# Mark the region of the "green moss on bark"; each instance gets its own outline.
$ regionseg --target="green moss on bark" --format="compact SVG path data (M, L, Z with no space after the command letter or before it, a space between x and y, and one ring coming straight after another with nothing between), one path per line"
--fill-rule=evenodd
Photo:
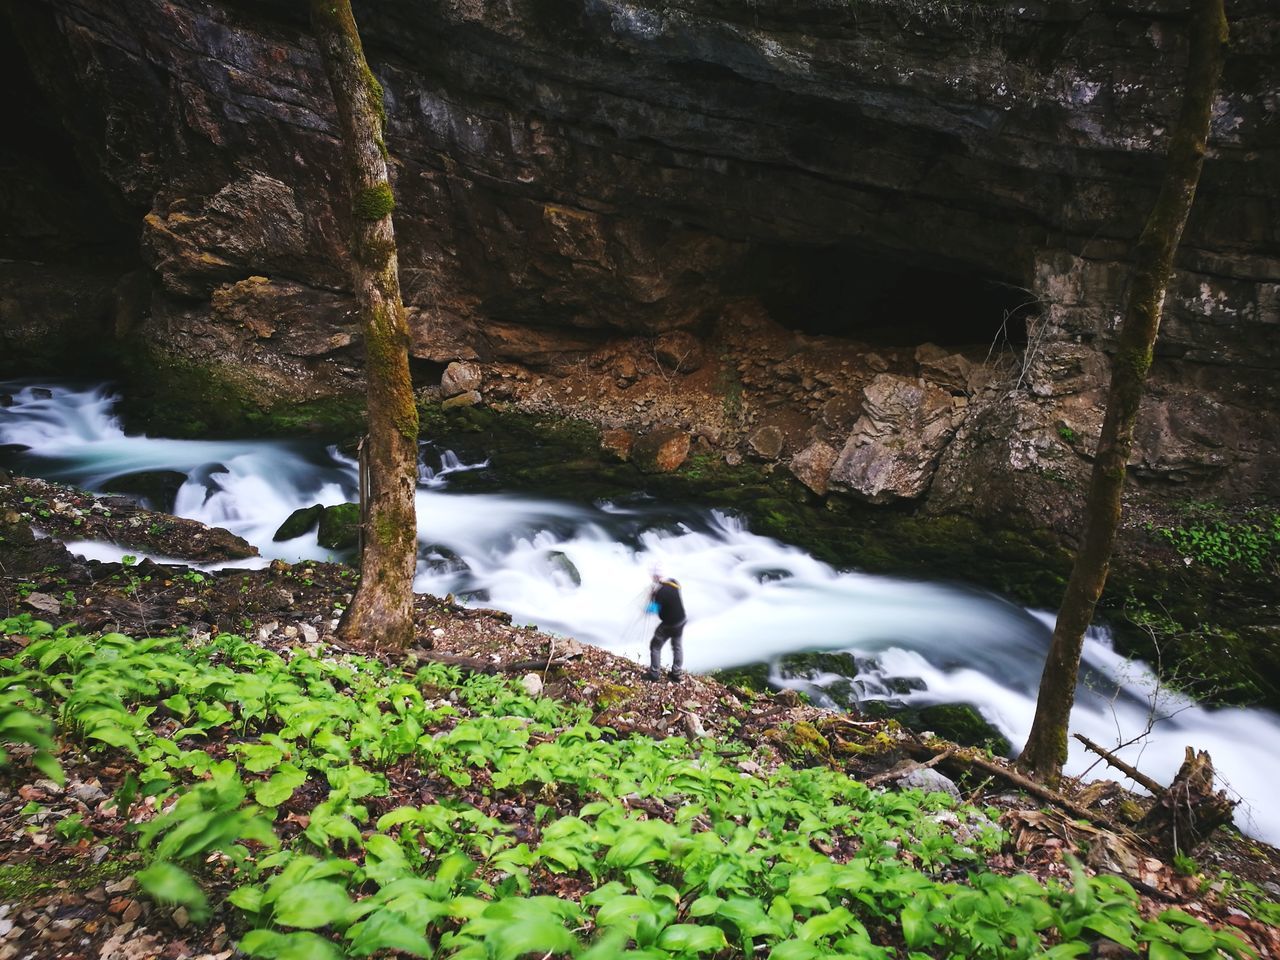
M395 206L393 193L390 184L385 181L357 192L353 200L353 214L357 219L365 221L377 221L391 214Z

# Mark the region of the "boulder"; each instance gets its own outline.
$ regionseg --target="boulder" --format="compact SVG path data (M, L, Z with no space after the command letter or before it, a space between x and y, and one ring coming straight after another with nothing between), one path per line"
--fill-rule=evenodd
M449 398L474 391L478 391L482 381L482 372L477 364L456 361L448 364L441 378L441 390L444 397Z
M830 474L838 456L838 452L828 444L822 441L815 441L793 457L788 468L799 481L816 494L823 496L827 493Z
M273 535L273 541L278 542L289 540L304 535L314 528L320 520L325 508L318 503L309 507L295 509Z
M782 431L777 425L766 425L755 431L748 440L748 444L753 454L764 460L777 460L781 453L784 445L784 436Z
M915 357L922 378L951 392L966 394L970 392L970 386L974 371L974 363L961 354L951 352L933 343L924 343L916 348Z
M647 473L669 473L679 468L688 457L691 442L688 433L675 427L659 427L637 439L632 448L632 459L640 470Z
M319 519L318 540L319 545L328 549L339 551L355 549L359 544L360 508L357 503L345 503L323 508Z
M917 498L927 490L942 452L958 425L959 417L951 395L946 391L918 380L886 373L878 375L864 388L863 412L846 442L830 475L829 486L833 489L844 490L873 503L888 503L896 500Z
M625 462L630 459L635 437L632 432L624 429L612 429L601 432L600 443L602 450Z

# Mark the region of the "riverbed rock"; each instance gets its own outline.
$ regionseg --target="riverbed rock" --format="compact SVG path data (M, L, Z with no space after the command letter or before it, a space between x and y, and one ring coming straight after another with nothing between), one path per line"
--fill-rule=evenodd
M637 438L633 445L631 454L632 460L641 471L648 473L669 473L679 468L688 457L691 441L689 434L683 430L672 426L658 428Z
M454 395L442 401L441 408L445 410L466 408L480 405L482 402L482 395L477 390L470 390Z
M474 391L478 391L482 381L482 371L476 364L454 361L447 366L442 376L440 385L442 394L446 399Z
M880 374L863 390L863 412L846 442L829 477L829 486L834 489L846 490L872 503L887 503L895 500L918 498L928 487L943 449L958 425L959 419L950 393L922 381L890 374Z
M320 503L311 506L296 509L291 513L275 532L272 539L276 542L286 541L303 535L315 528L320 521L325 508Z
M625 462L630 459L632 448L636 437L631 431L623 429L611 429L602 431L600 438L601 449L620 460Z
M829 477L839 454L833 447L822 441L815 441L794 456L789 464L789 469L796 478L817 495L823 496L827 493Z
M764 460L776 460L782 452L784 443L784 436L782 431L777 425L766 425L755 431L748 439L748 445L752 453L757 457Z
M360 532L360 506L355 503L345 503L332 506L324 507L320 516L317 538L320 546L337 551L344 551L353 549L358 545Z

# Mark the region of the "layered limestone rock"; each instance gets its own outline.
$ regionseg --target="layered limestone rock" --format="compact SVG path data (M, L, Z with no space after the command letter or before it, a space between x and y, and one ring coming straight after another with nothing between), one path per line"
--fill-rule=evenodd
M943 449L958 425L956 408L950 393L926 382L882 373L864 388L863 414L855 425L827 480L829 487L854 493L874 504L918 497L927 490Z
M402 285L417 359L434 366L473 362L481 381L456 395L585 417L642 434L668 424L715 449L785 462L816 492L832 480L825 450L841 451L835 486L876 498L926 496L935 509L996 510L996 492L1016 491L1036 519L1057 519L1063 495L1085 473L1132 243L1155 195L1168 128L1177 108L1185 53L1183 3L1172 0L1007 0L958 6L944 0L735 4L720 0L579 4L561 0L381 0L356 5L371 65L385 91ZM359 391L362 360L346 291L344 212L331 99L301 8L281 0L252 4L182 0L0 0L12 29L0 48L20 96L0 108L14 137L5 195L14 214L2 253L74 268L78 235L137 259L114 267L126 287L89 278L83 297L55 311L70 343L77 323L102 341L123 330L164 356L221 369L250 398L263 402ZM1280 451L1280 122L1280 14L1270 0L1231 0L1233 39L1203 180L1180 253L1133 467L1148 488L1276 495ZM879 375L926 381L920 404L886 431L861 398ZM13 295L0 304L0 335L26 350L42 297ZM893 482L873 478L874 459L893 464Z

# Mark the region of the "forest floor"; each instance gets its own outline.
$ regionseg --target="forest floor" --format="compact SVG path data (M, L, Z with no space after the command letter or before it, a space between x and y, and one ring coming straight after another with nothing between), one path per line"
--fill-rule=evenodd
M701 738L740 743L751 758L738 764L745 773L774 771L781 765L831 767L860 780L892 788L895 770L906 772L931 756L958 784L965 800L997 818L1006 840L985 862L990 873L1071 880L1070 853L1081 858L1090 872L1120 873L1137 889L1145 916L1174 908L1243 937L1262 957L1280 957L1280 906L1280 851L1227 829L1191 858L1167 863L1133 837L1124 822L1150 801L1115 785L1067 783L1064 792L1099 814L1094 825L1018 789L999 775L965 768L962 749L891 722L818 710L794 693L762 694L726 686L711 677L689 676L679 683L645 681L641 666L600 649L515 624L501 612L466 608L447 598L419 596L416 611L420 645L405 655L374 655L389 668L412 672L417 665L450 657L465 672L505 675L533 696L586 706L594 724L628 736ZM96 538L193 561L225 556L237 548L221 533L196 532L189 522L41 481L0 481L0 621L27 615L56 627L73 622L84 635L118 632L133 637L237 635L286 657L299 648L320 659L346 653L332 633L356 579L344 564L274 562L265 568L204 571L176 564L86 562L67 553L60 542ZM30 752L15 747L0 775L0 958L124 960L234 957L243 922L227 904L216 907L207 923L196 924L185 907L162 906L142 894L132 874L146 863L135 839L137 825L156 815L154 798L119 809L119 792L129 776L129 758L118 751L87 748L60 737L59 754L67 779L61 786L27 764ZM492 797L404 765L388 773L392 796L380 799L379 809L448 798L469 803L532 837L536 798ZM16 628L0 635L0 657L15 658L34 639ZM283 818L305 826L310 810L304 789L281 807ZM203 742L206 753L224 758L236 732L229 725ZM572 885L547 876L540 891L576 896ZM650 816L675 816L659 804ZM1134 956L1119 947L1108 956Z

